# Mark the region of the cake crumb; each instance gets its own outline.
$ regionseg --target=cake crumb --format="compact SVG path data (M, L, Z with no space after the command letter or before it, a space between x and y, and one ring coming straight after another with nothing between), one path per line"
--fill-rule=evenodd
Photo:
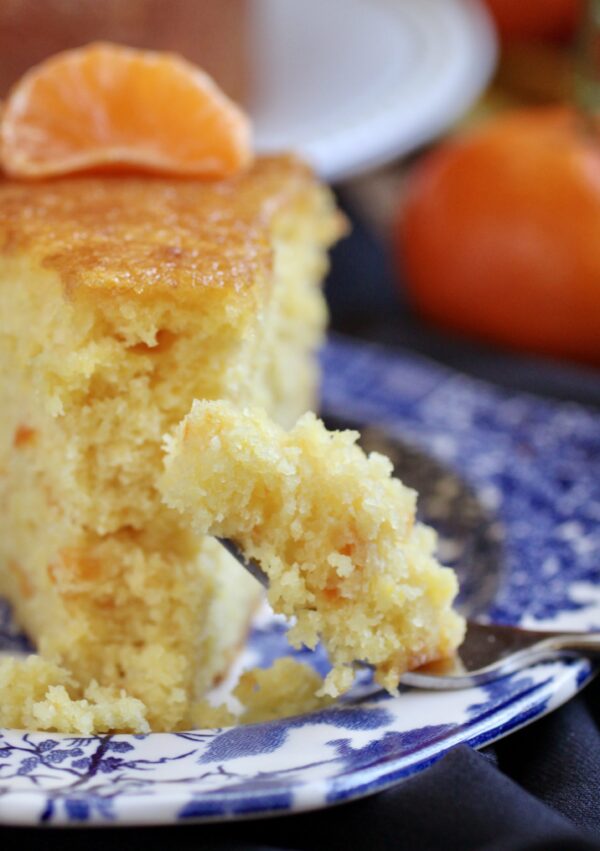
M357 432L329 432L313 413L306 413L288 433L258 408L241 409L227 401L196 401L168 444L165 473L160 484L165 502L185 515L198 533L234 540L246 557L257 561L269 578L268 599L274 611L294 620L287 634L292 646L313 648L322 639L333 666L318 694L335 697L353 685L355 660L373 664L377 681L393 694L403 672L451 655L464 635L464 621L451 607L459 586L453 571L440 565L434 557L436 538L433 530L415 521L416 494L392 476L392 462L376 452L367 456L357 444Z
M324 680L310 665L302 663L290 657L281 657L267 669L255 668L243 673L234 691L234 695L244 707L239 722L243 724L258 723L302 714L322 708L332 702L329 697L319 695Z
M94 680L83 690L78 685L69 671L35 654L25 658L9 657L0 658L0 727L40 730L85 735L112 732L135 733L147 733L150 729L146 716L147 710L142 702L115 688L100 687Z
M198 703L194 717L195 726L207 728L261 723L311 712L331 704L332 700L329 696L320 694L323 686L323 678L309 665L298 661L290 656L277 659L269 668L253 668L242 673L238 682L233 691L233 696L242 706L241 713L235 714L224 705L212 706L206 699Z
M37 655L0 658L0 727L58 732L85 736L106 733L123 733L144 734L150 732L147 707L139 700L114 687L101 687L94 680L83 690L68 670ZM259 723L309 712L329 704L331 699L317 695L324 681L310 666L284 656L267 669L256 668L243 672L232 694L242 707L240 713L234 713L225 704L214 706L206 699L199 700L191 710L189 727L205 729Z

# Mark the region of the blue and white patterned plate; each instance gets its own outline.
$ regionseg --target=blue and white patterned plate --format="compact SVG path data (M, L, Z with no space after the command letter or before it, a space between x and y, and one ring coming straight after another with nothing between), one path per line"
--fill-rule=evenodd
M421 489L421 515L440 530L442 558L460 573L464 609L503 621L537 627L600 628L600 415L570 404L557 404L504 392L410 356L391 356L373 348L335 340L325 349L324 407L333 422L375 424L364 440L391 451L399 476ZM425 768L459 742L480 747L540 717L574 695L595 673L586 660L566 660L539 666L486 687L448 694L404 689L397 698L378 692L365 680L334 707L301 717L240 728L202 730L186 733L82 738L8 730L0 731L0 822L17 824L162 824L180 821L241 818L317 808L373 793ZM244 660L246 664L269 664L275 657L289 652L283 623L268 616L257 623ZM0 648L22 650L24 642L5 616L0 621ZM322 654L295 653L320 669L327 664Z

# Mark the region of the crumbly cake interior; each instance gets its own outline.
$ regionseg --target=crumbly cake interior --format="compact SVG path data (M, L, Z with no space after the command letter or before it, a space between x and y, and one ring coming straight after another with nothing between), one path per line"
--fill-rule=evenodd
M195 401L189 414L166 441L167 457L161 488L166 502L189 517L197 533L234 539L246 556L257 560L269 577L269 601L275 611L295 620L288 633L292 645L313 647L322 638L333 665L321 692L335 696L352 685L354 660L369 662L375 667L377 680L390 691L395 691L401 673L440 658L450 656L463 637L464 620L450 607L458 589L454 572L439 565L434 556L435 532L415 521L415 493L393 477L390 460L374 452L368 456L356 445L356 432L329 432L313 413L304 414L288 433L257 408L242 409L226 401Z
M0 658L0 727L56 731L84 736L116 731L142 734L150 732L146 707L143 702L112 686L99 686L94 680L84 687L65 669L37 655L24 658ZM253 668L242 673L231 695L236 708L202 699L190 705L188 723L197 728L210 728L263 722L320 709L332 701L318 693L323 680L311 667L290 657L281 657L267 669Z
M313 353L323 334L326 313L318 285L326 266L326 249L340 231L331 196L294 157L264 158L242 177L216 183L145 178L74 178L31 184L0 181L0 406L0 594L6 596L45 661L62 669L54 685L99 706L90 730L171 730L190 725L193 703L224 673L245 635L259 595L256 584L215 541L191 531L186 521L162 502L155 481L162 467L161 439L188 411L194 398L234 400L236 404L261 404L283 424L313 405L317 374ZM49 729L77 730L77 706L69 705ZM36 679L35 666L21 676ZM21 725L33 723L25 714Z

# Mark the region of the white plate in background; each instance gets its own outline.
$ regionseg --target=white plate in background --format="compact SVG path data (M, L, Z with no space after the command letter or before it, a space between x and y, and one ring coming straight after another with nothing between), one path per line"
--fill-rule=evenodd
M254 0L252 23L253 56L251 112L254 121L256 147L261 153L293 148L308 158L323 178L332 181L348 178L409 152L435 137L465 112L488 81L496 59L496 40L489 18L477 0Z

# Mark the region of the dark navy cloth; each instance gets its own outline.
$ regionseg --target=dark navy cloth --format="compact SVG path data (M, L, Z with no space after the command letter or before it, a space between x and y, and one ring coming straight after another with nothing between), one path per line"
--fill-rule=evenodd
M479 753L461 745L425 771L380 794L331 809L301 815L236 823L143 829L59 830L3 829L0 833L2 848L33 846L56 851L109 849L219 851L379 851L394 849L413 851L551 851L600 849L600 677L569 703L544 718ZM464 371L503 385L553 397L600 405L600 372L494 350L434 331L412 316L390 271L384 250L355 217L354 234L336 249L328 290L334 329L370 340L411 348Z

